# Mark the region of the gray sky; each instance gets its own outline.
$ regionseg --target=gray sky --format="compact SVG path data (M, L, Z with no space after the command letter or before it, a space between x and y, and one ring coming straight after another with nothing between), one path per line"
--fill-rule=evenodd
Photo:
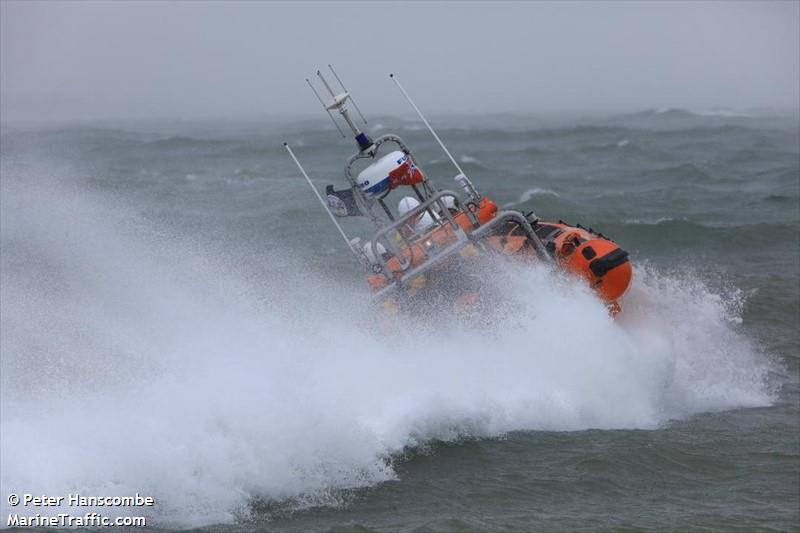
M96 118L246 116L319 112L319 106L303 80L331 61L364 111L371 115L407 113L407 107L387 75L394 71L423 109L433 113L458 112L632 110L654 107L717 108L797 108L800 91L800 2L618 2L522 3L254 2L88 2L21 2L2 0L0 16L0 111L3 120Z

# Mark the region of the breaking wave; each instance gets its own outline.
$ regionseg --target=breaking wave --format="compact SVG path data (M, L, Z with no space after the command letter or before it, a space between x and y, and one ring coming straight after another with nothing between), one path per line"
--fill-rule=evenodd
M514 430L580 430L590 428L651 428L704 411L768 405L775 397L767 376L771 362L738 330L743 296L737 290L716 293L690 274L666 274L639 266L621 318L614 320L584 284L540 266L492 265L491 279L515 304L493 328L481 329L442 317L435 332L396 322L387 328L366 301L365 289L310 274L301 268L279 279L245 283L223 258L147 228L131 213L77 193L47 187L18 189L4 183L2 198L2 488L44 494L149 495L156 498L159 524L186 526L228 522L247 516L253 500L296 502L297 506L337 504L340 491L370 486L398 477L392 464L403 451L433 441L498 436ZM296 259L275 257L287 266Z
M522 193L517 201L508 203L502 207L510 207L519 205L527 202L531 200L532 198L540 196L544 196L561 197L558 193L554 191L549 189L539 188L530 188Z

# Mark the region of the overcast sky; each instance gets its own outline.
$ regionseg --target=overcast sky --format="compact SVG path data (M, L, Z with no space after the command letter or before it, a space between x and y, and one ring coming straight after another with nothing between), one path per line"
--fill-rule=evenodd
M3 120L37 119L261 116L288 113L317 114L319 105L303 79L332 62L364 111L372 115L406 113L407 106L389 79L388 72L395 72L423 109L432 113L459 112L633 110L658 107L711 108L798 108L800 96L800 2L571 2L567 3L431 2L242 2L20 2L1 0L0 112Z

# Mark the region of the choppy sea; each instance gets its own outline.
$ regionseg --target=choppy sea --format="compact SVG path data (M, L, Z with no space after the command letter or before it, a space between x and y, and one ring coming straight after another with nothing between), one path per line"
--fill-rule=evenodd
M497 203L601 230L631 253L635 280L615 321L587 288L544 267L504 267L496 281L515 300L511 315L486 330L442 314L432 327L371 328L376 319L363 274L282 147L288 140L320 190L329 183L344 187L343 162L356 148L322 119L94 122L68 125L3 125L0 155L0 478L3 527L10 513L53 514L59 510L10 507L7 494L152 495L156 505L141 512L153 530L392 532L579 530L799 530L800 526L800 126L796 112L727 113L662 110L620 115L441 116L431 120L457 160L481 190ZM452 187L455 170L418 120L387 116L370 120L372 134L398 133L415 152L424 172L442 186ZM356 218L343 220L345 232L367 236L367 222Z

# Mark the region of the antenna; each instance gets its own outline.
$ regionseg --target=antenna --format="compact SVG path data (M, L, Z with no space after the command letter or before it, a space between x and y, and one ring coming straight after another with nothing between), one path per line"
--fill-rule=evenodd
M475 189L474 186L439 137L422 113L405 90L393 73L388 74L398 87L406 99L416 112L438 143L460 174L464 179L474 198L479 199L480 196Z
M323 76L320 70L317 70L316 73L333 98L335 99L336 97L331 88Z
M351 130L353 134L361 152L365 152L372 155L375 149L374 144L370 138L355 125L349 115L349 112L346 106L347 100L350 99L364 122L365 126L367 123L363 115L344 86L341 80L331 65L329 63L329 67L344 91L339 94L335 94L320 70L315 71L317 76L330 94L332 99L327 103L324 101L308 78L305 79L312 90L343 136L344 134L336 121L333 119L332 110L337 110Z
M355 255L360 258L360 254L356 250L350 240L345 233L324 200L322 198L318 191L311 181L309 177L290 147L287 142L283 142L284 146L318 199L336 227L348 246Z
M345 135L340 127L333 117L333 116L316 90L313 86L307 77L305 80L320 102L323 107L344 139Z
M343 84L341 80L331 64L327 64L329 68L337 80L344 91L349 94L349 92ZM350 98L352 102L354 107L358 113L365 125L367 125L367 122L351 94Z

